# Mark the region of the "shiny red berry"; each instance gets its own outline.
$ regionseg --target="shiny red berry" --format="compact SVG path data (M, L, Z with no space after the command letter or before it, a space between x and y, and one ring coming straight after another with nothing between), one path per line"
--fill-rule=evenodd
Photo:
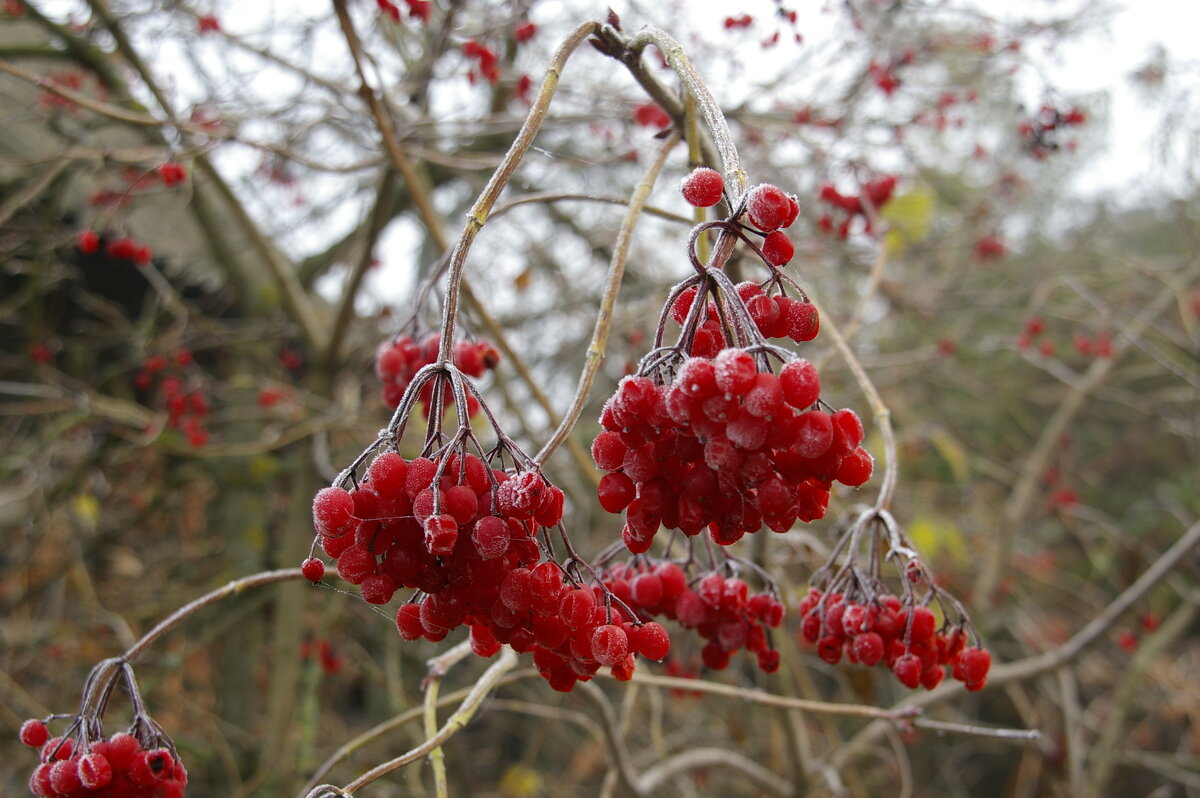
M724 178L716 171L707 167L698 167L681 181L681 192L686 202L694 207L711 207L721 201L724 187Z

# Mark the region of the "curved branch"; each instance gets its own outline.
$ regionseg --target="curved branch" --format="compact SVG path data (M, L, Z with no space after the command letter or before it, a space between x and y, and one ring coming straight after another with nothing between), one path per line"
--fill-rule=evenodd
M440 746L467 725L483 701L500 682L502 677L517 664L517 655L507 647L501 651L498 660L488 668L471 689L459 708L434 735L404 754L381 764L364 773L341 789L345 795L352 795L387 774L423 757Z
M613 249L608 275L585 361L572 402L552 436L533 459L542 465L567 438L582 412L588 398L595 375L603 359L616 303L633 234L645 204L669 153L680 140L678 134L672 134L661 146L657 156L647 169L630 198Z
M791 782L743 755L731 750L722 748L694 748L663 760L645 771L638 783L640 789L651 795L662 784L673 777L689 771L711 768L721 768L736 771L737 775L775 795L782 796L792 796Z

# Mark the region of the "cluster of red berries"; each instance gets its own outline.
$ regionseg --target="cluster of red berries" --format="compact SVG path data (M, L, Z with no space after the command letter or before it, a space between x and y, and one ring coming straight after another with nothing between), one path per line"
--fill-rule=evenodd
M157 170L157 174L165 186L170 187L184 183L187 177L185 168L177 162L169 161L160 165Z
M166 747L147 747L135 736L125 732L114 734L111 738L80 746L72 737L51 737L45 722L31 718L20 727L19 738L24 744L40 750L40 762L29 778L29 788L33 795L47 798L182 798L188 781L186 769L172 750Z
M476 73L480 75L491 84L496 84L500 76L497 53L493 49L480 43L472 38L463 45L463 54L471 59L476 59L477 67L469 71L468 78L474 83Z
M790 262L794 254L794 246L789 237L782 230L791 226L799 216L799 205L795 196L786 193L774 185L764 183L755 186L746 193L744 212L749 222L765 234L764 240L759 249L764 260L772 267L781 267ZM695 207L711 207L722 200L724 188L724 179L719 173L709 167L698 167L682 179L680 189L685 201Z
M473 575L482 579L482 572L506 566L505 573L523 562L536 562L539 556L533 537L538 525L553 527L561 521L563 493L532 470L512 475L490 468L478 456L453 453L443 460L420 457L409 461L394 451L379 454L367 469L366 478L351 492L335 486L320 490L313 501L314 524L323 550L338 562L338 575L359 587L364 600L374 604L386 604L398 588L415 588L433 596L454 584L470 589ZM323 568L319 559L306 561L305 569ZM466 577L465 583L452 580L452 576Z
M694 535L707 528L715 542L726 546L766 525L777 532L785 532L798 520L809 521L824 517L833 481L856 487L868 481L874 461L861 446L865 431L857 414L847 409L831 413L816 407L821 385L815 366L802 358L785 363L778 375L760 368L759 360L745 349L724 349L714 358L691 357L682 362L670 383L658 385L646 376L626 376L603 408L602 430L592 445L593 459L606 473L598 487L599 500L607 512L626 513L622 539L633 554L647 551L660 525Z
M71 70L66 72L47 76L47 81L50 85L77 92L82 91L85 86L85 74L77 70ZM47 89L42 92L39 97L39 106L48 110L62 110L72 113L78 111L78 106L75 102Z
M1045 320L1036 316L1028 319L1025 323L1023 330L1018 336L1016 342L1017 348L1023 351L1029 349L1042 335L1046 329ZM1044 357L1051 358L1055 356L1057 350L1053 341L1047 338L1042 340L1038 345L1038 350Z
M864 232L870 234L872 227L871 216L876 213L892 198L898 179L893 175L883 175L865 184L859 194L842 194L831 184L827 183L822 186L818 195L820 200L845 213L844 219L836 226L836 235L844 241L848 236L854 219L861 215L865 221ZM818 220L818 227L824 232L835 232L835 227L833 217L825 213Z
M198 33L219 33L222 29L219 19L213 15L201 15L197 17L197 29Z
M383 382L383 400L389 407L396 408L416 373L423 367L436 362L439 348L439 335L431 332L420 344L408 336L386 340L377 348L375 360L375 374ZM491 344L485 341L475 342L460 341L454 345L452 356L454 365L466 375L477 378L483 376L486 370L495 368L501 358L498 350ZM432 383L426 383L419 397L427 417L432 399ZM468 393L467 401L469 414L473 417L478 410L478 401Z
M670 637L659 623L641 621L613 603L607 585L599 584L589 587L568 578L556 562L542 561L535 566L515 569L500 583L499 600L492 608L490 622L472 623L470 638L473 650L481 656L490 656L506 643L519 653L532 652L534 664L543 678L557 691L570 691L577 682L590 680L602 667L608 667L617 680L629 680L635 671L637 655L660 661L670 650Z
M1018 127L1018 132L1022 139L1023 146L1034 158L1041 160L1060 148L1058 136L1064 128L1080 126L1087 122L1086 114L1082 110L1073 107L1063 112L1049 104L1045 104L1034 116L1021 122ZM1073 145L1068 141L1068 148Z
M428 0L405 0L411 18L420 20L424 22L428 22L433 7ZM395 23L399 23L401 19L400 7L389 0L377 0L377 4L381 12L387 14Z
M820 322L818 312L811 302L795 299L782 294L771 296L758 284L744 281L736 286L736 292L762 338L789 338L797 343L814 340L819 331ZM710 298L707 304L705 320L698 325L692 338L688 354L699 357L715 357L717 353L730 345L722 328L716 302ZM694 286L683 290L671 307L671 318L680 325L684 325L699 289Z
M685 628L696 630L706 642L700 653L705 667L717 670L725 669L736 652L743 649L756 655L759 668L768 673L776 671L780 662L779 652L771 648L767 635L767 628L778 628L784 616L784 605L770 591L750 595L747 583L736 577L722 577L718 572L710 572L698 580L694 588L690 588L684 569L676 563L639 561L635 564L621 564L607 569L604 575L605 585L643 620L655 617L664 617L675 621Z
M182 370L192 363L193 357L191 350L182 349L174 353L169 360L165 355L154 355L145 359L133 379L134 386L138 391L147 392L151 390L158 375L163 375L159 385L160 398L167 415L167 427L182 431L192 447L201 448L209 441L209 433L203 425L211 410L210 402L204 391L198 388L187 389L184 376L167 371L171 366Z
M82 230L77 236L76 245L80 253L87 255L93 255L100 251L102 243L107 257L114 260L124 260L129 261L139 266L145 266L150 263L152 256L151 247L128 236L123 236L105 241L95 230Z
M934 612L925 606L906 607L895 595L881 596L872 601L859 602L848 600L839 591L826 594L813 587L798 608L802 617L801 633L804 640L816 645L818 655L828 664L836 664L845 656L848 661L868 666L884 663L906 687L933 689L946 677L944 666L950 665L952 677L964 683L968 690L976 691L984 688L992 657L986 649L967 646L967 634L961 626L939 632Z
M421 457L408 462L395 452L385 452L372 461L365 479L352 492L335 487L320 490L314 501L314 524L325 552L337 560L339 576L358 586L365 601L386 604L398 588L415 588L424 595L399 607L395 620L402 638L440 641L459 626L469 626L472 648L478 656L491 657L506 643L519 653L533 652L536 666L556 690L570 690L576 681L588 679L602 666L611 666L619 679L632 676L635 653L661 660L670 642L659 625L638 624L618 607L610 607L604 589L582 587L554 561L543 560L535 538L539 528L556 527L562 519L563 492L532 470L513 474L491 469L475 455L450 454L438 478L439 462ZM312 557L301 566L306 577L316 582L324 576L324 563Z
M723 21L723 26L725 30L738 29L742 29L750 27L753 23L753 17L748 14L743 14L736 16L726 16Z
M1114 353L1112 338L1108 330L1102 329L1091 336L1084 332L1077 333L1073 342L1076 352L1081 355L1102 358L1112 357Z

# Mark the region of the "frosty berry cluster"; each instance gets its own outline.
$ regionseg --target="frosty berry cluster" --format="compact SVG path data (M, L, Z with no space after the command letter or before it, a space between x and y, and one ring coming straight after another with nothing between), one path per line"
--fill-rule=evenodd
M75 736L51 737L46 722L30 718L20 727L20 742L39 750L40 763L30 775L29 787L33 795L48 798L182 798L188 782L187 770L170 747L145 743L131 733L119 732L106 739L82 743Z
M439 334L431 333L418 343L410 335L386 340L377 348L374 367L376 376L383 382L382 396L385 404L393 408L397 407L414 376L419 370L437 360L439 345ZM489 369L493 369L499 363L500 355L494 346L484 341L476 342L461 341L454 345L452 356L454 365L462 372L473 377L480 377ZM425 406L426 416L432 396L432 383L425 383L418 400ZM467 397L469 414L473 416L478 411L478 403L472 395Z
M781 294L773 296L767 294L761 285L748 281L737 284L736 291L756 328L763 338L788 338L798 343L813 340L818 334L820 325L819 314L812 303ZM722 326L716 301L710 298L706 303L704 320L696 329L691 341L689 354L701 357L715 357L718 352L730 345ZM686 323L699 289L694 285L682 291L670 307L671 318L681 326Z
M608 512L625 512L624 542L632 553L646 552L660 526L695 535L707 529L716 543L727 545L765 526L785 533L798 519L806 522L824 517L833 481L857 487L868 480L874 467L871 456L861 448L864 427L852 409L832 413L816 406L820 392L819 374L808 360L791 360L776 374L762 367L762 361L745 349L724 349L714 358L691 357L683 361L670 383L658 384L645 376L627 376L606 404L601 419L603 430L593 442L592 453L597 465L607 472L597 488L601 504Z
M590 588L551 559L543 560L537 532L560 525L564 494L535 471L508 472L492 469L478 456L454 452L443 459L416 458L410 461L393 452L383 452L371 464L363 481L351 491L332 486L319 492L314 500L314 523L323 551L337 561L338 576L359 587L363 599L373 604L386 604L401 587L420 591L397 611L396 624L402 638L440 641L456 628L468 625L473 651L488 658L506 643L519 653L533 652L538 669L556 690L570 690L576 681L590 679L601 666L612 667L619 678L632 676L634 654L660 659L670 643L661 627L646 628L629 613L613 606L603 587ZM323 562L311 557L302 567L309 580L318 581L325 574Z
M946 675L944 666L950 665L952 677L964 683L968 690L976 691L984 687L992 657L986 649L967 646L967 634L962 625L939 629L934 612L927 606L905 606L896 595L883 595L869 601L855 601L839 592L824 593L813 587L798 607L802 617L801 633L804 640L816 646L818 656L829 664L837 664L844 656L849 662L870 666L880 664L890 669L901 683L913 690L919 686L931 690L938 686Z
M726 669L735 653L743 649L755 656L759 668L769 673L779 669L779 652L770 646L766 630L779 627L784 615L784 606L770 590L752 595L746 582L734 576L726 577L712 570L690 585L684 567L672 561L657 562L638 557L631 562L611 566L604 573L604 581L611 591L643 619L662 617L676 622L686 629L696 630L705 643L700 653L705 667L717 670Z

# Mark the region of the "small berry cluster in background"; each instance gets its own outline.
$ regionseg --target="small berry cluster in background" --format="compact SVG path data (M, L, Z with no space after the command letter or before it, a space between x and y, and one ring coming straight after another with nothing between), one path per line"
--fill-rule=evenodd
M133 378L133 384L136 390L145 395L151 395L157 380L158 388L154 398L167 413L167 428L181 430L192 447L200 448L207 444L210 435L203 425L211 411L211 404L203 386L188 387L189 379L184 371L194 362L191 350L181 349L168 356L160 354L147 357Z
M405 392L416 373L437 360L439 341L438 333L431 333L419 343L409 336L387 339L377 348L375 360L375 374L383 384L383 402L393 408L398 407ZM452 356L454 365L466 375L477 378L483 376L487 370L494 369L500 360L500 353L493 345L485 341L474 342L460 341L454 345ZM432 384L426 384L419 398L428 416L432 396ZM473 396L468 396L469 415L474 416L478 409L478 403Z
M1053 340L1048 337L1041 337L1048 331L1045 319L1039 316L1034 316L1027 319L1021 332L1016 338L1016 348L1022 351L1030 349L1034 343L1038 343L1038 350L1041 355L1048 358L1054 357L1058 350ZM1077 333L1073 340L1073 348L1078 355L1089 358L1111 358L1114 354L1113 342L1109 332L1105 329L1101 329L1093 335L1082 332Z
M820 200L845 214L841 221L835 224L834 218L829 214L823 214L818 220L818 228L825 233L836 232L837 237L843 240L848 238L854 219L861 216L864 220L863 232L868 235L872 232L874 216L892 199L898 179L893 175L883 175L863 185L859 194L841 194L832 183L826 183L820 188L818 196Z
M468 71L468 78L473 84L478 76L482 76L488 83L494 85L499 81L500 75L498 57L495 50L471 38L464 44L462 50L465 57L476 60L476 66Z
M149 245L140 242L129 236L122 236L114 238L104 238L97 231L88 229L80 232L76 240L76 246L80 253L87 255L94 255L103 250L106 256L112 260L125 260L140 266L147 266L152 260L152 251Z
M976 260L983 261L997 260L1003 258L1008 252L1008 247L997 237L991 234L980 237L976 242L974 248L974 256Z
M667 128L671 123L670 117L664 109L656 103L650 102L637 105L633 110L633 119L636 125L644 127Z
M1042 160L1063 147L1059 140L1065 129L1084 125L1087 121L1086 113L1075 106L1063 111L1048 103L1042 106L1036 114L1020 123L1018 129L1023 149L1036 159ZM1064 144L1068 150L1073 150L1075 145L1074 140L1069 140Z
M432 3L428 0L405 0L410 18L419 20L423 22L428 22L432 11ZM399 5L389 0L377 0L377 4L381 12L385 14L395 23L401 23L401 11Z

